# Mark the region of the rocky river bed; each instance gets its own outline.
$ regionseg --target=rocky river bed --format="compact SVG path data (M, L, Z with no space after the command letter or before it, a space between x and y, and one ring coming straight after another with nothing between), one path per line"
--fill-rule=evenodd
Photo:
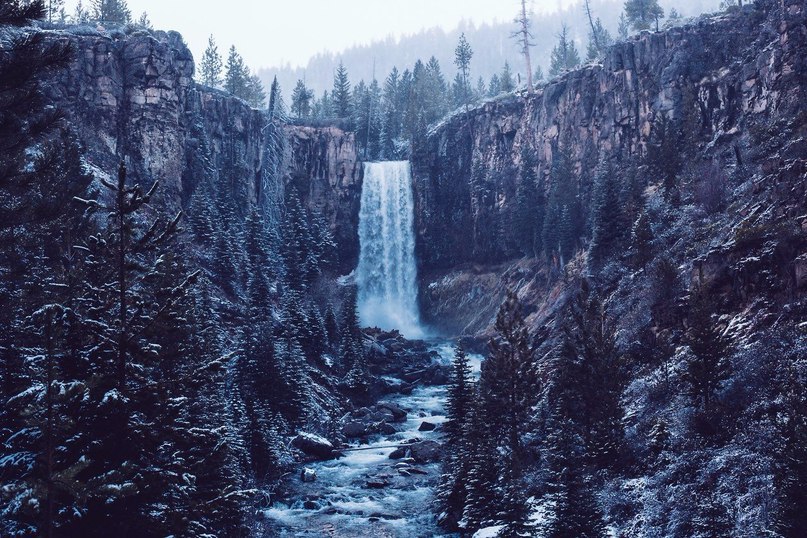
M434 491L440 472L439 460L442 446L442 425L445 421L445 384L428 385L416 383L409 385L403 381L404 393L389 394L377 403L354 410L344 419L343 432L351 443L338 449L339 457L306 463L287 481L285 498L294 499L290 502L276 502L266 510L264 515L271 521L277 536L382 537L419 537L444 535L437 526L433 509ZM452 347L445 343L432 345L434 363L443 366L451 361ZM315 452L318 441L326 454L328 449L325 439L312 438L295 440L299 444L305 443ZM478 370L480 357L472 356L473 363Z

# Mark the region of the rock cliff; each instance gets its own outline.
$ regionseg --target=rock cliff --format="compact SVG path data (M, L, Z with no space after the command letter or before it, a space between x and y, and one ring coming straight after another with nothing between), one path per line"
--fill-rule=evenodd
M489 292L501 297L501 281L493 285L487 273L504 262L513 270L497 272L522 276L510 279L511 286L523 286L524 276L514 261L521 256L514 246L511 219L514 211L521 147L527 143L538 152L539 187L547 188L552 162L560 146L570 151L583 207L589 207L592 179L599 161L619 163L640 160L646 163L654 123L659 116L694 118L689 147L679 147L689 171L698 163L715 162L732 177L732 199L747 217L749 211L793 219L803 213L807 175L807 28L807 9L803 0L761 2L734 13L707 17L685 26L655 33L645 32L611 48L601 64L589 65L556 78L529 95L523 93L494 99L466 112L461 111L433 129L424 148L416 152L413 164L422 301L430 320L440 319L448 330L476 332L487 326L495 312ZM706 260L727 259L711 251L718 248L707 242L688 254L688 267L701 268ZM481 163L487 173L484 188L472 185L472 167ZM721 225L728 229L737 224L740 213L733 214ZM530 269L527 282L544 269L539 265Z
M194 59L179 34L173 32L82 30L52 31L52 39L69 40L77 50L74 63L49 90L51 100L68 114L86 149L86 162L96 176L107 177L115 173L119 158L126 157L131 177L145 185L161 180L161 194L171 208L186 207L192 194L204 180L233 200L237 218L244 218L252 203L260 205L268 214L279 215L285 189L293 184L311 210L320 211L332 228L341 253L340 269L350 272L358 256L357 222L361 180L361 165L356 154L353 135L334 127L313 128L271 124L265 113L226 93L194 83Z

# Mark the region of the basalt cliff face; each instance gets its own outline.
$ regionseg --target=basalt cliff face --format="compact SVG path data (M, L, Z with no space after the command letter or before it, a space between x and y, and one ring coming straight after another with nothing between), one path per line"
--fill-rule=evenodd
M734 236L739 227L761 227L785 222L803 231L807 174L807 8L803 0L786 0L782 2L761 2L731 14L724 14L659 33L645 33L612 47L601 64L587 66L560 76L530 94L509 95L455 115L433 129L424 148L416 152L413 164L422 303L429 319L451 333L479 334L490 325L506 286L516 288L534 312L542 312L557 294L544 263L522 259L515 244L513 225L522 146L528 144L538 152L538 186L548 190L553 160L560 146L569 152L582 206L589 209L596 165L604 161L614 163L617 174L626 172L623 164L631 162L653 167L647 158L655 121L663 114L672 119L689 116L692 128L689 144L679 148L685 164L681 176L696 174L697 163L714 162L731 178L727 211L710 224L710 235L692 242L676 261L693 278L722 279L736 284L752 278L753 270L736 266L752 252L740 251ZM790 291L804 290L803 233L798 247L783 246L786 253L775 263ZM473 167L481 165L485 178L473 179ZM685 197L683 208L695 203Z
M159 179L161 199L172 209L187 208L193 193L206 182L232 202L237 218L243 219L255 203L274 217L280 213L285 190L294 184L306 206L326 217L339 247L341 269L348 271L356 264L358 253L357 221L361 182L361 165L356 154L353 135L334 127L316 128L292 126L270 121L267 115L231 95L194 83L194 59L179 34L173 32L110 31L53 32L53 38L71 41L77 53L72 66L48 89L50 100L67 113L86 149L86 162L96 176L109 178L116 173L118 163L125 157L131 179L147 186Z

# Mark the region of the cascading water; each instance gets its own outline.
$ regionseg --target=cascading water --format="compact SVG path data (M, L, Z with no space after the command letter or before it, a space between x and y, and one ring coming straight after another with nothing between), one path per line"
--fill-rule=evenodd
M408 338L423 337L418 315L414 228L414 205L411 183L410 166L408 160L365 163L359 222L360 255L356 275L358 287L358 306L360 319L365 326L375 326L386 330L397 329Z

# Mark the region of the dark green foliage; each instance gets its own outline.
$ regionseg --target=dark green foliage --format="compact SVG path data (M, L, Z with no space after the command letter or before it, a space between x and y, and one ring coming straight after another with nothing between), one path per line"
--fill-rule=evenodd
M550 177L550 186L542 232L542 244L544 252L553 263L562 265L571 258L574 253L583 230L583 221L582 210L578 193L578 182L572 170L571 156L566 148L562 146L555 152Z
M622 213L622 204L620 204L620 189L619 180L612 166L605 166L600 172L596 180L594 196L592 222L592 238L589 250L589 258L592 268L600 268L607 259L620 251L625 236L626 228Z
M673 121L662 115L654 123L651 137L652 141L648 150L648 161L662 182L668 199L677 200L678 193L677 176L682 166L681 156L679 151L681 140L681 130Z
M131 13L128 7L126 0L93 0L93 10L94 18L100 22L125 23L131 22Z
M659 5L658 0L627 0L624 5L625 14L628 21L633 28L638 31L650 29L652 24L655 23L655 28L657 32L659 28L659 19L664 17L664 9Z
M439 510L442 514L440 523L447 528L454 529L462 517L468 494L467 482L468 478L470 449L475 441L468 436L472 411L476 394L476 390L468 360L463 348L458 343L452 363L452 373L447 392L446 405L446 416L447 420L445 424L446 438L442 472L437 489Z
M469 441L469 446L467 454L468 476L465 486L466 492L466 499L462 518L459 523L460 527L471 532L498 521L498 508L500 501L497 490L497 485L500 459L494 438L491 434L489 423L478 397L471 409L467 437Z
M716 394L722 385L731 376L731 366L728 355L729 345L718 327L712 319L713 305L710 298L705 291L699 291L692 297L688 319L689 332L687 340L692 354L688 357L685 378L688 388L688 392L694 404L708 415L712 410Z
M462 33L455 51L455 56L454 63L458 70L458 79L455 80L455 87L459 88L454 90L458 100L458 104L467 106L471 99L472 93L470 85L470 63L473 56L473 51L464 34Z
M581 63L579 54L573 40L569 38L567 25L563 24L560 32L558 35L558 43L553 49L551 55L551 60L549 72L549 77L555 77L568 70L574 69Z
M613 40L610 33L603 25L600 19L598 17L593 24L593 28L589 30L589 40L587 48L586 60L590 62L602 57L604 54L607 48L613 44Z
M505 63L500 76L499 81L500 92L505 93L512 92L515 88L515 84L509 63L505 61Z
M308 118L311 114L311 102L314 96L312 91L308 89L302 79L298 79L297 83L292 93L291 100L291 115L298 118Z
M584 444L580 436L576 433L578 429L572 420L558 412L558 415L550 424L547 440L547 461L550 474L549 485L551 497L555 504L554 515L547 536L554 538L598 538L606 535L601 513L597 505L590 477L586 475Z
M235 46L231 46L225 68L224 81L224 89L236 97L243 99L253 107L258 108L264 106L266 99L266 95L262 83L257 75L252 74L237 51Z
M517 468L521 455L521 438L523 426L526 420L526 413L536 388L533 372L532 354L526 324L522 315L520 302L513 292L508 291L507 296L498 313L494 328L495 333L489 344L491 352L483 364L480 382L480 393L487 419L494 425L493 430L500 435L503 442L509 451L508 457L515 461Z
M554 399L565 416L572 417L580 426L586 455L598 469L615 468L620 464L623 445L622 409L620 399L624 383L624 373L620 364L610 324L601 302L591 290L588 281L584 280L568 307L562 327L564 337L558 352L557 376Z
M654 238L647 213L643 211L636 220L633 225L631 233L631 243L634 254L634 262L637 267L645 267L649 261L653 259L652 242Z
M203 84L216 88L219 87L222 81L223 62L212 34L209 38L208 45L203 55L200 67L200 79Z
M537 171L536 172L537 158L533 149L526 144L521 151L521 164L520 179L516 193L516 211L514 223L520 249L525 256L536 256L541 250L541 245L545 216L546 204L543 186L538 184Z
M342 307L342 312L339 341L339 366L349 373L354 367L358 367L353 376L349 376L349 381L362 386L366 380L360 377L365 374L365 354L362 335L358 317L356 290L350 289Z
M352 104L350 84L347 71L341 61L334 77L333 89L331 93L333 112L337 118L350 118L352 114Z

